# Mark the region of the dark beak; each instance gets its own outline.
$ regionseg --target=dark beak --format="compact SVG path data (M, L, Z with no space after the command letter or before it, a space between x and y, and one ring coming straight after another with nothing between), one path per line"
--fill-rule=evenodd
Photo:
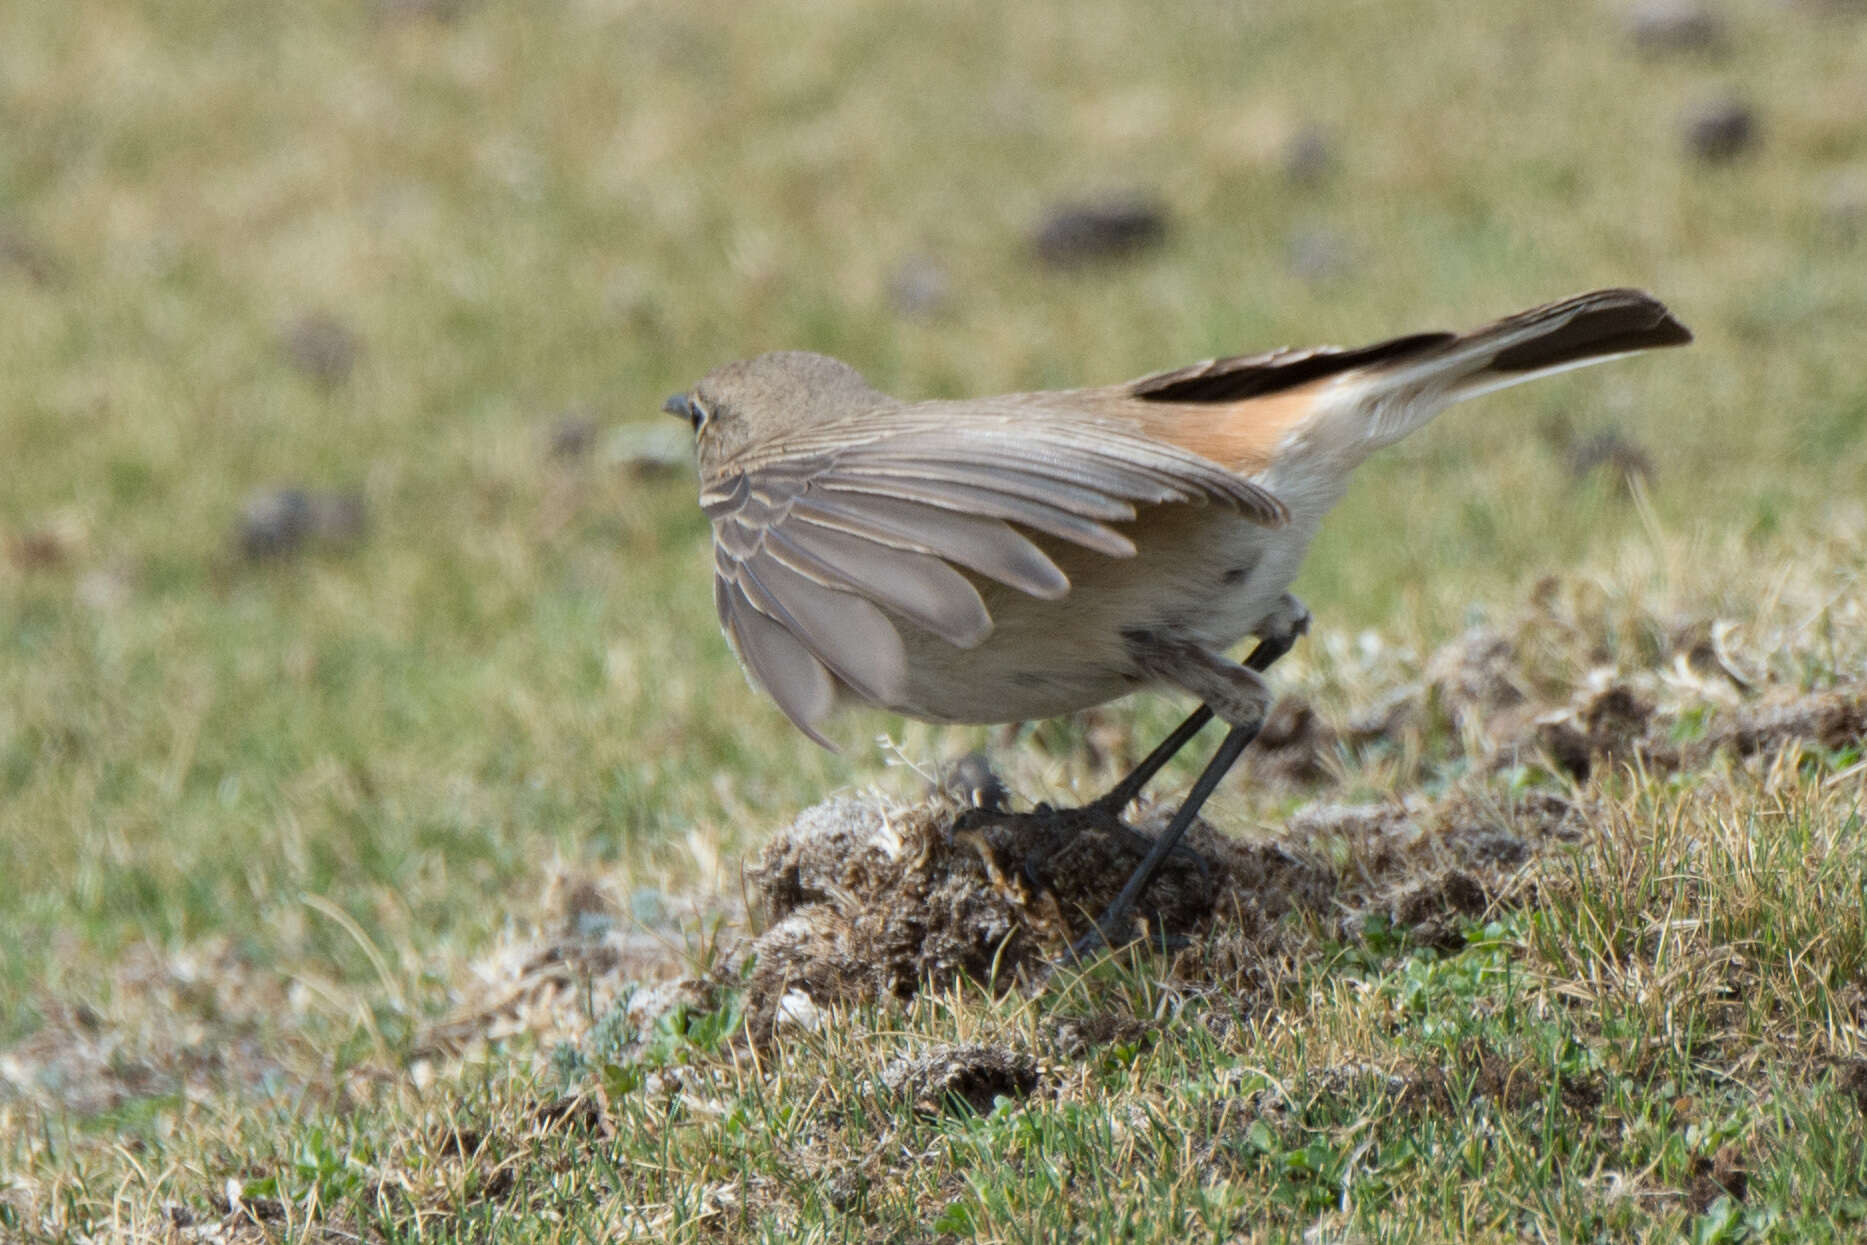
M662 406L662 410L668 414L692 422L692 408L688 395L684 393L678 393L667 397Z

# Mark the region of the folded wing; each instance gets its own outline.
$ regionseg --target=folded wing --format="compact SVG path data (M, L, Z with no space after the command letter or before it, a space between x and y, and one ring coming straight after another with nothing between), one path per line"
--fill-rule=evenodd
M1264 490L1207 459L1116 423L1033 411L1010 399L999 405L975 403L908 406L844 427L815 428L781 451L722 476L703 492L701 503L715 525L716 601L723 626L755 680L810 737L834 700L834 679L872 704L897 704L906 693L906 656L894 619L902 619L964 649L989 636L993 620L967 572L1049 600L1066 595L1070 581L1026 531L1052 537L1115 557L1132 556L1134 543L1113 525L1134 519L1137 505L1177 502L1225 504L1268 526L1285 521L1284 506Z

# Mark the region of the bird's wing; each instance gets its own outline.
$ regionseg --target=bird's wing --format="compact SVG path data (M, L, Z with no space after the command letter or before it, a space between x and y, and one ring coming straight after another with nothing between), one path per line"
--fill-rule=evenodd
M1059 598L1070 589L1067 577L1022 528L1116 557L1132 556L1135 544L1110 524L1132 520L1138 504L1206 502L1228 505L1266 526L1282 523L1288 512L1270 493L1207 459L1112 420L1064 417L1009 399L999 403L923 404L812 428L777 450L730 466L705 485L701 499L715 535L716 601L723 626L755 680L806 733L823 743L814 726L830 709L836 679L873 704L898 704L906 690L905 652L890 613L965 649L989 635L993 620L963 569L1043 599Z

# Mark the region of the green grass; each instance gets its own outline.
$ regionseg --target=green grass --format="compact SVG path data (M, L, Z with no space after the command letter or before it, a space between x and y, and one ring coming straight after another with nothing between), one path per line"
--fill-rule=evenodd
M871 740L887 731L918 764L998 737L855 716L824 755L747 688L711 618L704 527L688 479L634 475L606 450L711 365L779 345L837 352L890 391L928 396L1107 381L1217 353L1459 326L1600 283L1651 287L1700 335L1695 347L1486 398L1369 465L1316 547L1301 584L1319 632L1279 676L1333 710L1368 704L1474 619L1509 617L1547 574L1599 591L1604 635L1632 614L1737 620L1760 667L1793 684L1858 677L1867 397L1860 278L1867 242L1830 218L1830 187L1867 164L1858 19L1731 6L1727 52L1643 59L1604 6L1383 4L746 6L467 2L450 15L357 0L261 5L14 0L0 26L0 996L0 1235L149 1230L169 1200L204 1218L229 1178L290 1211L391 1238L549 1237L561 1222L744 1237L1052 1239L1068 1188L1083 1239L1361 1232L1371 1237L1805 1239L1866 1210L1856 1104L1821 1061L1860 1055L1859 766L1597 779L1616 811L1526 907L1452 957L1302 938L1270 1001L1209 1030L1225 999L1159 995L1145 962L1034 1003L959 991L840 1019L833 1036L761 1064L728 1039L684 1055L681 1093L618 1095L603 1138L527 1114L558 1087L523 1033L434 1064L420 1036L475 995L473 967L546 920L552 878L593 875L625 897L737 895L737 861L801 807L851 784L915 785ZM876 1090L873 1069L919 1042L1008 1034L1041 1051L1047 1018L1085 1004L1162 1021L1133 1053L1073 1061L1049 1094L978 1117L919 1118ZM1122 265L1059 276L1030 261L1025 233L1056 199L1127 186L1158 192L1173 216L1166 245ZM245 497L281 483L359 492L371 524L359 547L250 566L232 535ZM1032 798L1107 777L1089 726L1045 727L1001 750ZM1679 140L1684 109L1730 86L1757 106L1761 144L1727 166L1693 162ZM1568 441L1611 427L1647 448L1656 470L1640 500L1567 472ZM362 342L353 371L333 386L293 369L280 339L307 312L337 316ZM1747 1200L1695 1213L1676 1193L1727 1143L1750 1164ZM945 271L951 303L927 318L891 309L890 273L917 254ZM1347 774L1345 792L1382 795L1446 776L1419 756ZM1312 124L1329 137L1334 168L1313 185L1283 176L1282 145ZM74 1034L95 1045L97 1087L48 1081L48 1051ZM591 456L553 460L547 430L570 408L599 424ZM1231 786L1220 812L1273 827L1296 798ZM1144 698L1098 720L1142 739L1182 707ZM438 1142L440 1124L471 1122L490 1149L473 1163ZM1697 921L1680 952L1642 940L1683 911ZM1305 238L1341 256L1320 279L1290 262ZM1429 1087L1396 1103L1358 1064ZM1502 1063L1538 1092L1472 1088ZM1586 1083L1600 1107L1564 1105L1564 1078ZM859 1174L832 1201L825 1164ZM520 1194L486 1194L502 1162ZM1721 971L1752 984L1716 1002Z

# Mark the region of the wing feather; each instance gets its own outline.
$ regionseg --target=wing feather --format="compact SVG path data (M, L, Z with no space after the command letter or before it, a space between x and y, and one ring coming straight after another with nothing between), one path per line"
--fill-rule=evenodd
M1045 393L959 403L929 403L889 410L885 419L875 416L813 428L758 464L760 470L806 456L834 460L838 470L878 469L885 466L980 467L1081 486L1095 493L1136 501L1209 501L1230 505L1265 526L1280 526L1288 517L1285 507L1265 489L1207 458L1152 436L1130 421L1092 416L1073 407L1085 401L1069 393Z
M862 698L881 705L897 703L905 693L906 665L904 646L895 627L869 598L827 588L789 569L763 551L758 556L738 564L737 583L753 605L792 634L819 661Z
M1040 599L1057 599L1068 593L1069 579L1041 549L1010 525L999 520L872 494L853 498L839 498L820 492L799 497L792 507L788 527L815 527L848 534L888 548L930 553Z
M788 567L827 587L865 596L960 648L971 648L982 642L992 629L992 619L973 584L938 557L905 549L893 548L831 529L793 521L767 530L765 551Z
M1126 557L1136 552L1132 541L1102 523L1032 498L1022 498L990 490L936 480L870 479L839 474L822 479L816 486L844 497L871 494L1018 523L1111 556ZM1133 507L1121 502L1127 513L1110 518L1133 519Z
M963 491L955 496L990 493L1029 501L1078 516L1111 521L1130 521L1136 513L1131 503L1085 484L1049 478L1031 470L987 464L871 460L837 469L833 487L853 486L858 482L891 490L904 481L916 485L952 486Z
M826 747L834 746L814 727L832 710L835 688L829 672L788 629L757 611L737 586L722 578L716 580L716 606L724 629L756 684L771 696L788 718L814 741Z

